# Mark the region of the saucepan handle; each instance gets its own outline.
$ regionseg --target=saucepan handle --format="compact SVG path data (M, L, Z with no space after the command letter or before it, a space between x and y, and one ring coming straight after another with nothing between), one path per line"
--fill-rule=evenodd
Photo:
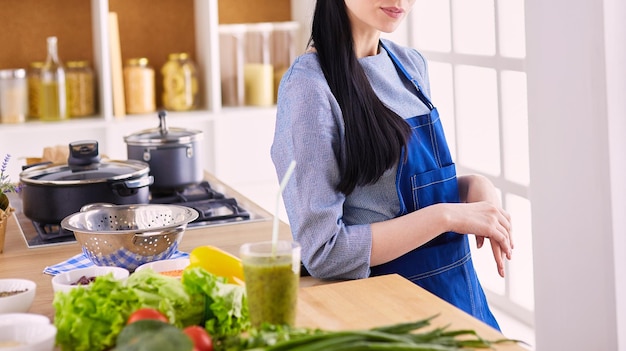
M154 177L153 176L149 176L147 177L143 177L122 182L126 188L131 189L137 189L152 185L154 181Z

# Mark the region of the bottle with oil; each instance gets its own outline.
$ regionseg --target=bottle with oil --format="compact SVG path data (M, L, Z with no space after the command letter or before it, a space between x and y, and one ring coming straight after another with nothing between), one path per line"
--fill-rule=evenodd
M65 69L58 55L57 41L57 37L47 37L47 58L45 63L41 70L40 105L39 111L41 120L46 121L57 121L68 119L67 99L66 80Z

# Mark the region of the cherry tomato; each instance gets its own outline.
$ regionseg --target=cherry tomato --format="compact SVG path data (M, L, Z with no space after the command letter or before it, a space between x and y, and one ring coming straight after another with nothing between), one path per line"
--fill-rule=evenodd
M131 324L132 323L140 320L151 319L158 320L169 324L168 318L164 314L157 310L152 308L140 308L132 313L129 317L127 324Z
M213 346L212 339L205 329L201 326L193 325L194 326L189 326L183 329L183 332L188 335L193 342L194 346L193 351L213 351Z

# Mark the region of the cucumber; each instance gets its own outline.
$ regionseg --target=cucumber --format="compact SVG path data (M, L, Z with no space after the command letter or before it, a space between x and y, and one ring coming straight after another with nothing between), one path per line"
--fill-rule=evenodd
M186 335L178 328L168 323L156 320L147 319L138 321L125 326L117 337L115 351L170 351L174 350L181 351L191 351L193 348L193 343L190 338Z

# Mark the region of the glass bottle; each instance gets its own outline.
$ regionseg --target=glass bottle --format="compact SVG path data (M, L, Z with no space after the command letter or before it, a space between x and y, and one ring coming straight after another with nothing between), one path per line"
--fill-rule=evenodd
M165 109L176 111L186 111L197 107L198 97L198 76L196 66L187 53L172 53L168 55L168 60L163 66L161 70L163 77L163 105Z
M41 90L39 95L40 99L40 119L44 121L56 121L68 119L66 83L65 69L59 57L57 46L57 37L47 37L47 58L41 72Z

